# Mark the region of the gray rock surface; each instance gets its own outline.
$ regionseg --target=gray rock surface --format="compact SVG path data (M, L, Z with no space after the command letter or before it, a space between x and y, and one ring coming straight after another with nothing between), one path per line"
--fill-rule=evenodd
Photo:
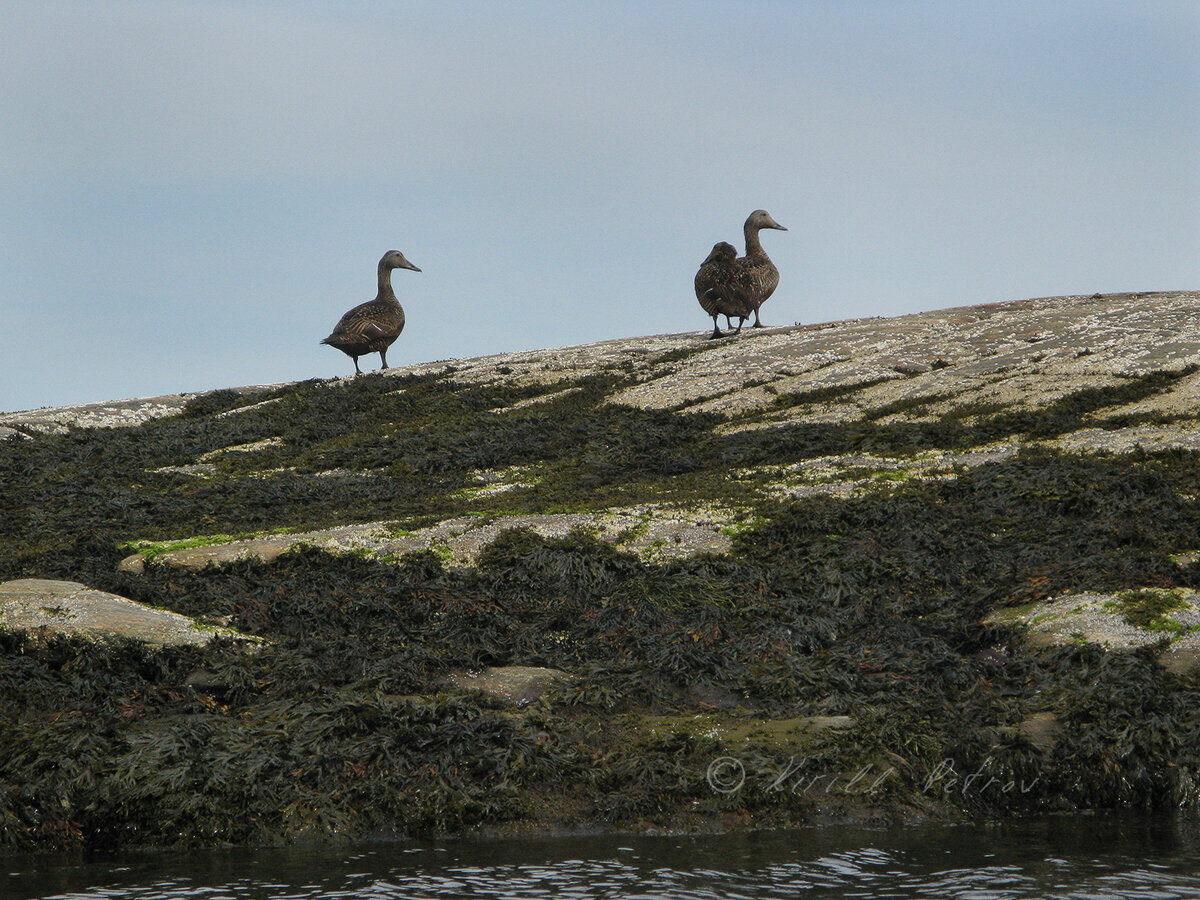
M154 645L205 644L219 636L224 636L256 641L228 628L201 626L189 617L144 605L120 596L89 588L77 582L28 578L0 583L0 626L6 629L77 635L92 638L128 637Z
M192 398L201 396L201 392L100 402L17 412L0 413L0 441L13 433L63 432L72 427L90 427L101 428L134 426L162 417L178 414ZM247 392L271 386L265 385L237 388L233 390Z
M137 425L158 418L179 413L188 401L198 394L181 394L156 397L93 403L67 407L50 408L28 411L0 414L0 423L15 432L64 432L70 427L116 427Z
M563 537L575 528L584 528L624 550L648 559L685 557L707 552L728 553L732 539L723 529L728 513L647 506L634 509L614 509L591 513L569 513L489 517L461 516L415 531L397 533L397 523L379 522L308 532L280 534L173 549L151 548L128 556L119 564L120 571L141 572L149 559L165 565L194 570L248 558L269 561L299 546L313 546L333 552L368 551L384 558L433 549L452 566L473 565L480 551L505 529L525 527L544 537Z
M384 377L439 372L459 382L498 381L551 384L610 369L635 372L641 383L614 395L613 401L645 407L729 412L768 408L779 394L833 387L860 388L851 397L779 411L777 420L841 420L902 400L931 399L930 415L974 403L1033 408L1088 386L1101 386L1157 369L1200 364L1200 291L1172 291L1055 297L931 311L893 318L854 319L823 324L748 330L724 341L706 341L707 331L610 340L590 344L427 363L389 369ZM192 394L0 414L0 426L17 431L61 430L70 425L106 427L135 424L180 411ZM1194 409L1200 391L1200 374L1152 401L1154 411Z
M730 412L769 406L780 393L861 386L862 394L827 405L821 412L847 418L905 399L950 397L941 407L983 402L1032 408L1088 386L1101 386L1160 368L1180 369L1200 362L1200 291L1177 291L1046 298L930 311L906 316L754 330L724 341L706 342L703 332L617 340L578 346L452 361L450 377L467 382L498 380L553 383L577 374L613 368L631 368L643 382L614 396L614 401L645 407ZM1187 408L1199 389L1194 381L1177 388L1174 398L1161 401ZM693 350L682 359L661 361L662 353ZM412 367L411 371L436 371L446 363Z
M1075 643L1096 643L1107 649L1129 649L1162 643L1166 644L1158 660L1170 670L1180 673L1191 671L1200 666L1200 593L1182 588L1169 591L1146 589L1110 594L1091 592L1068 593L1042 602L997 611L987 621L1023 625L1028 628L1032 646L1068 645ZM1166 612L1148 628L1130 622L1124 611L1129 600L1140 595L1171 594L1179 606Z

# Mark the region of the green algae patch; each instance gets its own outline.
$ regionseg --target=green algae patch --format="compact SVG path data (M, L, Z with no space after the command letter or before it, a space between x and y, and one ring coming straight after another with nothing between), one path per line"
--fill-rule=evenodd
M1187 628L1167 617L1167 613L1189 607L1186 597L1190 592L1181 590L1149 589L1122 591L1117 593L1110 606L1118 611L1128 624L1141 628L1154 631L1181 631Z
M139 554L149 561L174 552L221 545L262 537L287 533L285 529L273 529L248 533L199 535L185 539L162 541L139 540L121 544L122 549Z
M804 743L812 743L814 738L826 731L853 728L856 722L850 716L802 716L778 718L765 718L725 713L682 713L670 715L648 715L630 718L629 727L652 737L661 737L681 733L697 738L706 738L729 748L751 745L767 746L776 749Z

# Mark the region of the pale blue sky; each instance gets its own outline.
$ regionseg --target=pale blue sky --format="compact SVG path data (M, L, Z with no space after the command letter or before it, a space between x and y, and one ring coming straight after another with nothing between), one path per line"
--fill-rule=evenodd
M156 2L7 0L0 12L0 411L351 373L350 359L319 343L346 308L373 297L375 264L386 249L401 249L422 271L393 277L409 323L388 357L393 365L654 333L709 330L692 290L693 272L717 239L741 244L741 222L760 206L791 230L763 235L783 279L762 313L766 324L825 321L1059 294L1200 287L1200 2L1135 2L928 2L518 2Z

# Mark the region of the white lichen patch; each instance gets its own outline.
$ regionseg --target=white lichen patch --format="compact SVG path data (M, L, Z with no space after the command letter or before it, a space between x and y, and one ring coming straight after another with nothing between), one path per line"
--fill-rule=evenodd
M864 453L857 453L819 457L792 464L777 466L760 466L735 470L729 476L766 496L795 498L819 495L850 497L869 489L898 485L915 480L926 481L956 478L957 471L1008 459L1017 452L1016 444L995 444L965 452L931 451L904 458L883 457Z
M576 386L572 386L561 390L553 391L524 399L509 406L491 410L495 413L503 413L526 408L553 401L572 394L580 392L583 388Z
M198 463L196 464L160 467L149 471L155 474L178 474L196 477L208 477L215 476L217 472L217 468L215 464L211 463Z
M1066 450L1078 452L1103 452L1124 453L1139 449L1151 452L1170 449L1200 450L1200 429L1194 422L1187 425L1157 426L1146 425L1114 429L1102 429L1098 428L1084 429L1067 434L1048 443Z
M541 470L545 467L539 464L525 466L515 466L498 469L481 469L473 471L471 475L474 485L452 492L450 496L470 502L517 490L533 488L542 478Z
M216 414L215 418L233 417L247 412L257 410L281 402L282 398L271 398L265 400L232 409Z
M281 436L274 436L262 440L229 446L206 452L199 457L198 461L202 463L217 459L228 453L251 453L283 445L283 440Z

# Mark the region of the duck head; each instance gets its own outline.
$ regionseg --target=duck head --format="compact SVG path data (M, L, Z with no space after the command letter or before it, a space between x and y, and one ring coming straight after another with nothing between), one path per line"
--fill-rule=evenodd
M737 249L732 245L727 242L722 241L714 245L711 251L704 263L720 261L731 262L735 260L737 256Z
M388 270L400 268L407 269L420 272L420 269L406 259L403 253L397 250L391 250L384 254L380 261L379 266L381 270Z
M744 227L748 230L773 229L786 231L788 229L776 222L768 212L762 209L758 209L751 213L746 222Z

